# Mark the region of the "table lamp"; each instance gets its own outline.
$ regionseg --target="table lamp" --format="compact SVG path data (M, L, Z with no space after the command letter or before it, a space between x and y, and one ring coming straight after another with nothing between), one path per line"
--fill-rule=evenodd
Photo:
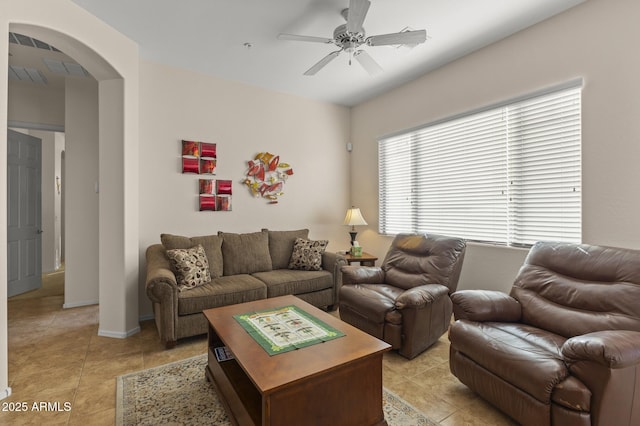
M361 213L359 208L352 207L348 209L343 224L346 225L351 226L351 230L349 233L351 237L351 244L353 247L356 237L357 233L354 226L367 225L367 223L363 217Z

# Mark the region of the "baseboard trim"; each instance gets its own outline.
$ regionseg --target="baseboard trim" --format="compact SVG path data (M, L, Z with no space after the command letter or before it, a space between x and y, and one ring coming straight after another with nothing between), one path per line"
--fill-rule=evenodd
M147 314L139 317L139 320L140 322L150 320L156 319L155 318L154 314Z
M98 332L98 336L114 338L124 339L140 332L141 330L139 326L136 327L126 332L118 332L99 329Z
M72 308L87 306L99 304L99 300L93 300L91 301L84 301L68 303L64 303L63 305L63 309L67 309Z
M12 393L11 387L8 387L6 388L0 392L0 400L4 399L10 396Z

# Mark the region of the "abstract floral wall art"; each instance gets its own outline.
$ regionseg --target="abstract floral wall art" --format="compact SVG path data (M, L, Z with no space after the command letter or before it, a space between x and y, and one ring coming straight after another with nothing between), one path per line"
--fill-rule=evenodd
M293 169L288 163L280 162L280 156L267 152L261 152L254 157L254 159L247 162L248 166L246 177L243 182L249 189L252 195L266 199L270 204L274 204L278 203L278 198L283 195L283 186L289 176L293 175Z

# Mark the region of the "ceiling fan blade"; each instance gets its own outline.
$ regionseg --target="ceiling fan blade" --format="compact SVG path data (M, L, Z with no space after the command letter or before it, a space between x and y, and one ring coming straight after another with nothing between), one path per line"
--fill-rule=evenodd
M336 51L332 52L323 58L304 73L304 75L308 76L312 76L314 75L339 55L341 51L339 50L340 51Z
M322 43L329 44L335 41L332 39L320 37L300 35L288 34L282 34L282 33L277 36L278 39L283 40L310 42Z
M353 33L357 33L361 31L366 15L371 4L369 0L350 0L348 11L347 20L347 31Z
M373 46L392 45L415 44L419 44L426 41L426 30L418 30L372 36L368 37L366 41L368 45Z
M355 53L355 57L361 65L371 76L383 71L382 67L364 50L360 50Z

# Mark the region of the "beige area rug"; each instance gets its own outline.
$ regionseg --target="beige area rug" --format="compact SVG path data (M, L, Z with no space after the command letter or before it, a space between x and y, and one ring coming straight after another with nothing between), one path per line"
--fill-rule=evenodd
M171 424L172 425L227 425L231 424L211 384L205 379L204 370L207 360L206 355L200 355L192 358L153 368L117 377L117 389L116 422L118 426ZM431 420L405 401L385 388L383 394L385 418L390 426L438 426L437 422Z

